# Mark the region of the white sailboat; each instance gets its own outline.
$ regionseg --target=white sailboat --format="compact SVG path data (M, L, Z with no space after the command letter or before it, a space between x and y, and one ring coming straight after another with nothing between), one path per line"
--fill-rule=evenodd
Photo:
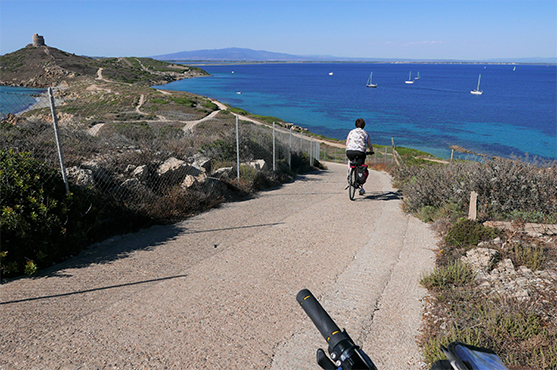
M375 88L377 87L377 84L372 83L372 73L374 72L371 72L367 82L366 85L366 87Z
M471 91L471 94L480 95L484 92L480 90L479 90L481 75L480 73L478 80L478 84L476 89Z
M411 70L409 74L409 79L404 82L407 84L413 84L414 82L414 80L412 80L411 75Z
M416 78L415 76L415 80L419 80L420 78L420 74L418 71L417 76Z

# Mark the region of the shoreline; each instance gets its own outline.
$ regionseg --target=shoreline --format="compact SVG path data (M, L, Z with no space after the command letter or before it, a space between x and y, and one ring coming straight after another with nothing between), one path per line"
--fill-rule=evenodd
M396 144L430 153L437 158L449 159L453 154L451 146L457 145L489 157L518 158L527 161L552 161L557 159L551 144L551 138L546 139L550 133L548 129L547 112L552 111L546 109L541 117L543 124L535 125L532 119L515 119L508 114L497 115L498 120L489 118L489 114L484 114L487 106L499 107L504 101L505 95L500 95L500 91L491 86L492 93L482 100L469 99L470 91L462 82L454 82L446 88L447 82L434 74L437 80L431 78L426 81L417 83L418 87L413 90L404 90L404 94L413 96L440 96L451 101L461 102L466 106L456 113L457 108L452 108L449 115L442 111L447 116L424 115L422 111L439 107L440 103L432 104L432 108L420 108L428 104L419 105L417 112L401 109L406 115L399 121L385 113L385 123L393 123L392 128L386 124L382 125L382 115L379 115L381 125L368 129L373 142L390 146L391 137L394 137ZM207 82L207 89L205 82L201 80L189 83L170 85L176 89L210 96L245 110L254 114L282 118L287 122L307 128L313 135L335 140L343 140L350 127L348 119L358 111L342 116L342 123L335 115L330 122L319 121L320 117L328 113L331 109L327 107L322 108L323 114L310 115L311 105L307 113L301 109L307 107L293 102L289 103L287 98L298 96L294 94L285 94L280 102L279 109L272 109L273 99L264 97L254 99L250 96L231 96L232 91L244 89L258 94L267 92L273 94L267 85L268 79L264 79L266 87L258 88L256 80L249 82L246 78L252 75L249 71L274 71L275 67L279 72L296 71L317 71L308 76L321 78L321 74L328 72L327 66L320 62L308 62L305 68L303 62L263 62L245 61L241 62L223 61L197 61L207 66L207 71L219 77L236 68L236 72L243 71L242 87L235 87L235 83L229 79L225 82ZM409 68L392 64L381 67L391 74L386 77L385 89L378 95L372 95L382 102L397 90L407 89L398 84L396 72ZM442 63L430 63L429 72L432 76L438 69L442 77L453 70L460 71L464 74L481 68L470 63L466 66L434 66ZM520 73L521 69L517 67L515 72L512 66L520 63L491 63L501 66L493 68L494 80L511 72ZM508 141L503 139L501 125L508 125L508 129L519 131L524 135L523 140L515 139ZM525 66L521 78L531 70L545 76L555 69L530 64L529 70ZM360 72L364 69L372 69L375 67L352 63L352 68L348 62L346 70ZM477 160L482 159L464 153L454 152L455 158ZM431 139L425 140L425 134L413 127L431 127ZM368 96L366 89L363 93L356 89L349 90L356 91L358 102ZM543 145L532 146L531 142L543 139ZM354 84L354 77L345 84L351 88ZM297 107L300 109L283 109L282 104L286 107ZM342 68L342 62L330 64ZM516 109L521 112L524 104L520 104ZM477 116L466 120L479 109ZM474 88L479 76L474 76ZM410 126L408 131L404 128L407 122ZM445 124L449 125L449 130L443 129ZM370 115L373 124L376 116ZM308 93L304 87L301 91ZM292 63L292 67L288 67L288 63ZM467 115L462 113L472 111Z
M267 64L401 64L432 65L437 65L441 64L454 65L501 65L524 66L530 65L533 66L557 66L557 63L541 63L509 62L491 62L457 61L309 61L297 61L293 60L289 61L255 61L211 60L198 60L176 59L160 59L161 61L178 64L185 64L193 66L231 65L244 65Z

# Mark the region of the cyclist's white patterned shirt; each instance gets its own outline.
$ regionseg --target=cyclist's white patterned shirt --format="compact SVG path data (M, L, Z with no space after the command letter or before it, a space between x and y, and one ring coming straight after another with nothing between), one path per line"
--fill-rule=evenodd
M366 145L368 142L371 147L371 143L368 135L364 129L360 128L357 128L350 131L347 138L346 143L346 150L351 150L365 152L366 150Z

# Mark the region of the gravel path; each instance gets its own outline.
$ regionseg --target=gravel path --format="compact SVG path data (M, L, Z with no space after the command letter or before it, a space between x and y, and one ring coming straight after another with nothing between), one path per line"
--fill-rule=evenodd
M329 170L302 176L296 181L242 202L230 203L180 223L156 227L108 240L37 278L15 280L0 286L0 369L316 369L315 350L326 343L294 299L301 288L310 289L341 328L345 328L375 362L379 369L421 369L419 352L415 342L421 318L421 297L426 293L417 283L422 272L432 269L436 239L428 226L402 213L397 193L391 188L389 176L372 171L366 187L368 194L351 203L345 190L346 165L328 164Z

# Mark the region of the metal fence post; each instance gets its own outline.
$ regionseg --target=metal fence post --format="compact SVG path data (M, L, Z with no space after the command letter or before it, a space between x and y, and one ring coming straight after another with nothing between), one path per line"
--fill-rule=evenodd
M240 179L240 162L239 143L239 122L238 115L236 115L236 140L237 160L237 176L238 182Z
M292 147L292 127L290 127L289 134L289 156L288 161L290 171L291 169L291 165Z
M272 137L273 141L272 145L273 155L273 172L277 171L276 170L276 153L275 134L275 122L273 122L272 129Z
M59 136L59 133L56 113L55 110L55 104L52 89L53 88L49 87L48 92L52 117L54 131L57 148L60 164L62 176L65 186L67 195L69 192L69 186L65 168L64 161L61 144Z
M309 145L309 152L310 162L310 166L313 166L313 138L310 138Z

